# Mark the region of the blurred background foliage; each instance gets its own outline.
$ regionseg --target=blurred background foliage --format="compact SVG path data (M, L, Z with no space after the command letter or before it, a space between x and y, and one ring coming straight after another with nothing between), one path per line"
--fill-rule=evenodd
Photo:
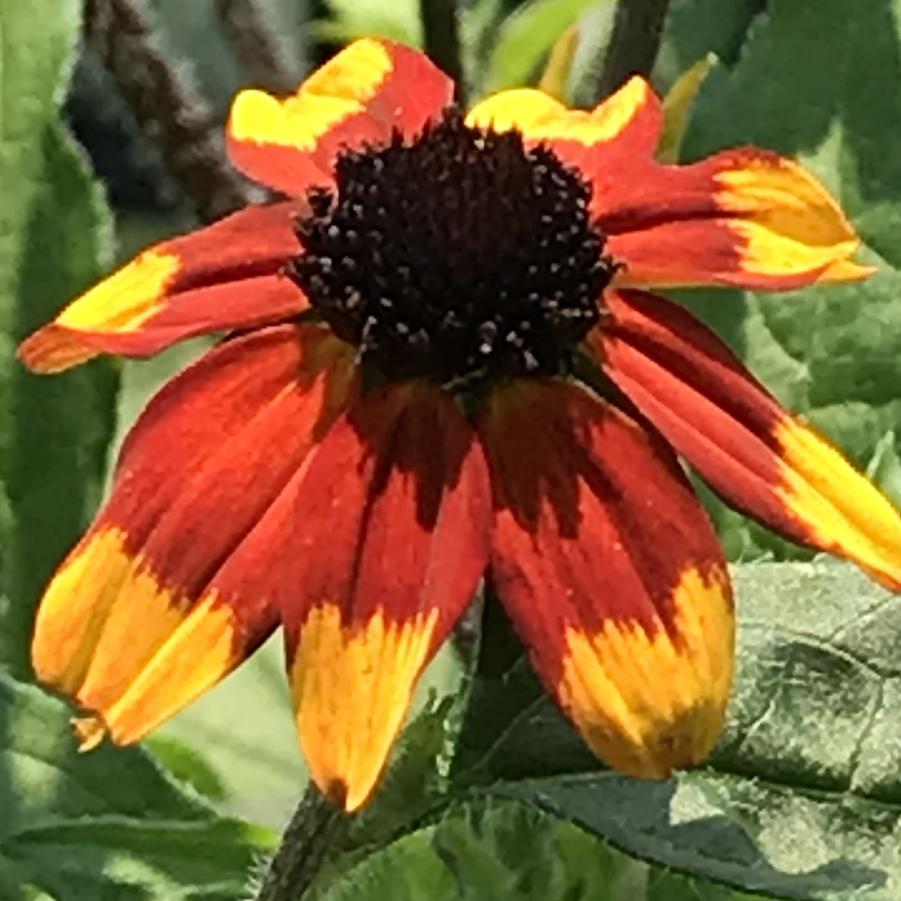
M896 901L901 895L901 676L895 657L901 619L889 596L843 565L804 562L810 555L749 524L705 494L736 570L741 605L739 678L729 726L710 766L661 786L638 784L600 770L540 692L504 624L489 607L481 647L471 659L447 649L428 672L413 722L376 804L357 821L313 893L321 899L542 899L576 901L746 901L746 890L772 897ZM13 357L15 342L101 274L148 243L198 224L197 206L171 170L154 129L141 124L100 54L80 43L77 0L0 0L0 176L8 195L0 217L0 564L0 844L0 900L243 898L254 861L269 851L304 783L277 641L138 750L74 754L65 706L30 685L27 645L34 602L48 576L94 512L118 444L152 391L208 345L193 341L146 362L98 361L64 377L37 379L21 371ZM681 298L718 330L783 400L818 423L896 497L900 497L901 335L901 164L891 149L901 143L901 4L896 0L834 0L671 0L652 80L668 101L667 156L689 161L726 146L752 141L801 158L839 196L866 242L862 258L880 267L872 282L769 298L746 292L683 292ZM180 77L208 106L211 134L221 129L233 93L245 83L284 89L356 35L382 35L422 45L418 0L257 0L269 47L256 55L222 14L237 6L227 0L146 0L141 6ZM460 5L465 92L471 99L505 86L539 83L554 45L575 25L579 39L555 79L557 93L582 105L592 105L615 14L613 0L469 0Z

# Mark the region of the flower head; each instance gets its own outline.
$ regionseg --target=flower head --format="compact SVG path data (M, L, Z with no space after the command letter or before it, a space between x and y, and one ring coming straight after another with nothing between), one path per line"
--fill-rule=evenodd
M661 104L639 77L592 111L569 110L542 92L521 88L487 98L465 116L453 107L449 80L416 51L384 41L362 40L345 49L284 100L247 90L236 99L227 131L232 158L245 173L291 198L244 210L200 231L154 246L75 301L21 346L22 359L36 371L58 371L103 352L145 357L189 335L232 333L153 398L123 447L109 501L51 581L39 611L32 655L41 680L74 697L89 713L76 724L86 747L107 735L121 744L136 741L224 676L282 623L301 742L315 781L350 811L370 797L407 712L416 680L488 575L548 691L598 756L626 773L655 779L704 759L720 733L732 675L734 620L729 575L715 535L678 462L679 454L732 505L793 540L851 558L890 587L901 586L901 518L887 500L819 435L777 403L712 332L649 287L713 284L775 290L865 277L870 271L850 261L859 239L827 191L797 165L768 152L742 147L687 166L660 165L653 156L661 132Z

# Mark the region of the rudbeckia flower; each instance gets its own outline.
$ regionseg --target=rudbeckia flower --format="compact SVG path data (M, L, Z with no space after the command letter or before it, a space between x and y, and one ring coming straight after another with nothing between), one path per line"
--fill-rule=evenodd
M662 165L653 159L662 124L661 103L639 77L591 111L570 110L536 89L509 90L490 97L464 115L454 107L450 80L417 51L385 41L361 40L338 54L285 99L248 89L236 98L228 125L229 153L242 172L290 199L251 207L203 229L150 248L74 302L21 345L21 358L36 372L56 372L105 352L143 358L189 336L226 331L227 337L161 390L139 418L121 451L110 498L47 588L37 618L32 658L39 678L83 706L77 729L86 748L108 735L117 744L135 742L221 679L282 624L300 742L316 784L347 811L362 806L374 790L421 673L488 577L550 695L601 760L625 773L657 779L705 759L721 730L733 669L734 611L727 566L713 529L682 470L682 457L731 505L797 542L850 558L893 589L901 584L901 519L890 503L821 436L778 404L711 331L650 288L709 284L775 290L865 277L869 270L850 261L859 238L823 187L795 163L753 147L729 150L688 166Z

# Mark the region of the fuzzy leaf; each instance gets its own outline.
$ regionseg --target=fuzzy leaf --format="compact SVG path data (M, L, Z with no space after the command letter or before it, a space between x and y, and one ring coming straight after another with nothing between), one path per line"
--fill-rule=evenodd
M96 279L108 255L109 215L99 189L59 121L58 112L79 30L79 3L74 0L33 0L0 4L0 57L4 90L0 91L0 182L4 187L4 201L0 209L0 476L9 504L5 515L0 511L1 591L9 601L0 611L0 661L22 675L28 674L27 651L35 601L54 568L79 535L97 502L113 425L114 399L118 378L112 364L101 360L61 377L40 378L27 373L14 356L17 340L49 319L73 295Z
M38 689L0 675L0 864L0 887L4 877L23 886L31 885L59 901L105 897L149 901L239 899L257 856L272 848L272 835L263 828L219 817L207 803L163 772L144 751L104 746L88 754L79 754L69 724L70 708Z
M897 637L901 628L901 601L847 565L831 562L738 566L735 575L741 614L737 682L726 730L709 765L662 783L640 782L601 769L540 690L523 657L485 652L457 760L455 784L475 792L527 801L574 822L635 856L748 890L801 899L891 901L901 895L901 870L895 850L895 836L901 822L901 671L897 662Z

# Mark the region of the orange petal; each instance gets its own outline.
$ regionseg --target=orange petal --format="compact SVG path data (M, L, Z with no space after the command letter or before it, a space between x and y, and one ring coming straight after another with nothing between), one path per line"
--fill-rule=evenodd
M663 125L662 111L659 100L648 83L636 75L614 94L591 111L570 109L543 91L527 88L510 89L488 97L476 105L467 116L467 125L501 131L516 130L523 135L527 144L548 144L563 161L580 169L586 178L602 177L605 169L617 170L632 158L651 158L659 140Z
M55 320L26 339L19 348L20 357L31 370L44 373L61 371L105 352L146 357L188 337L231 329L253 327L294 316L309 305L299 288L281 272L285 264L301 250L293 229L298 206L284 203L247 208L197 232L161 243L143 253L65 307Z
M267 515L209 587L211 594L226 600L243 597L270 603L282 612L300 739L313 778L323 791L349 811L363 805L373 791L408 710L417 679L474 594L487 560L490 500L484 459L467 423L453 402L436 388L410 383L373 391L335 425Z
M772 153L749 147L725 151L689 166L666 166L648 162L637 166L601 191L596 183L594 205L600 227L609 237L607 252L625 266L617 280L621 286L681 286L719 284L755 289L786 290L821 281L862 279L873 271L850 261L860 242L851 224L826 189L799 165Z
M136 741L224 676L261 642L276 624L276 612L258 599L226 604L202 595L208 581L280 492L328 424L346 392L350 361L342 345L322 330L282 325L222 344L163 389L151 402L127 439L116 472L111 497L86 536L59 569L41 601L32 650L38 679L69 695L93 713L95 726L81 724L87 740L95 744L99 727L121 744Z
M502 91L479 102L465 118L468 125L500 132L516 130L531 143L545 142L553 145L558 141L591 146L629 137L633 141L640 135L646 143L647 150L651 153L661 125L659 102L649 84L639 76L635 76L613 95L591 111L570 109L547 93L533 88L518 88Z
M405 135L416 135L430 118L437 116L453 99L453 83L420 52L389 41L366 38L352 43L309 77L293 96L281 100L258 90L243 90L234 101L227 129L229 151L236 166L253 179L292 196L301 196L311 185L330 185L335 158L342 148L386 141L395 130Z
M722 727L732 677L734 628L731 592L725 562L711 526L669 448L616 409L579 388L564 383L534 382L498 389L490 401L481 429L487 447L495 499L495 523L491 569L494 584L544 683L591 748L609 765L640 778L666 778L675 769L700 763L711 751Z
M728 503L790 539L852 559L889 587L901 589L901 515L879 490L818 433L785 410L713 333L675 304L655 296L634 291L608 292L604 329L593 336L606 373L638 408Z

